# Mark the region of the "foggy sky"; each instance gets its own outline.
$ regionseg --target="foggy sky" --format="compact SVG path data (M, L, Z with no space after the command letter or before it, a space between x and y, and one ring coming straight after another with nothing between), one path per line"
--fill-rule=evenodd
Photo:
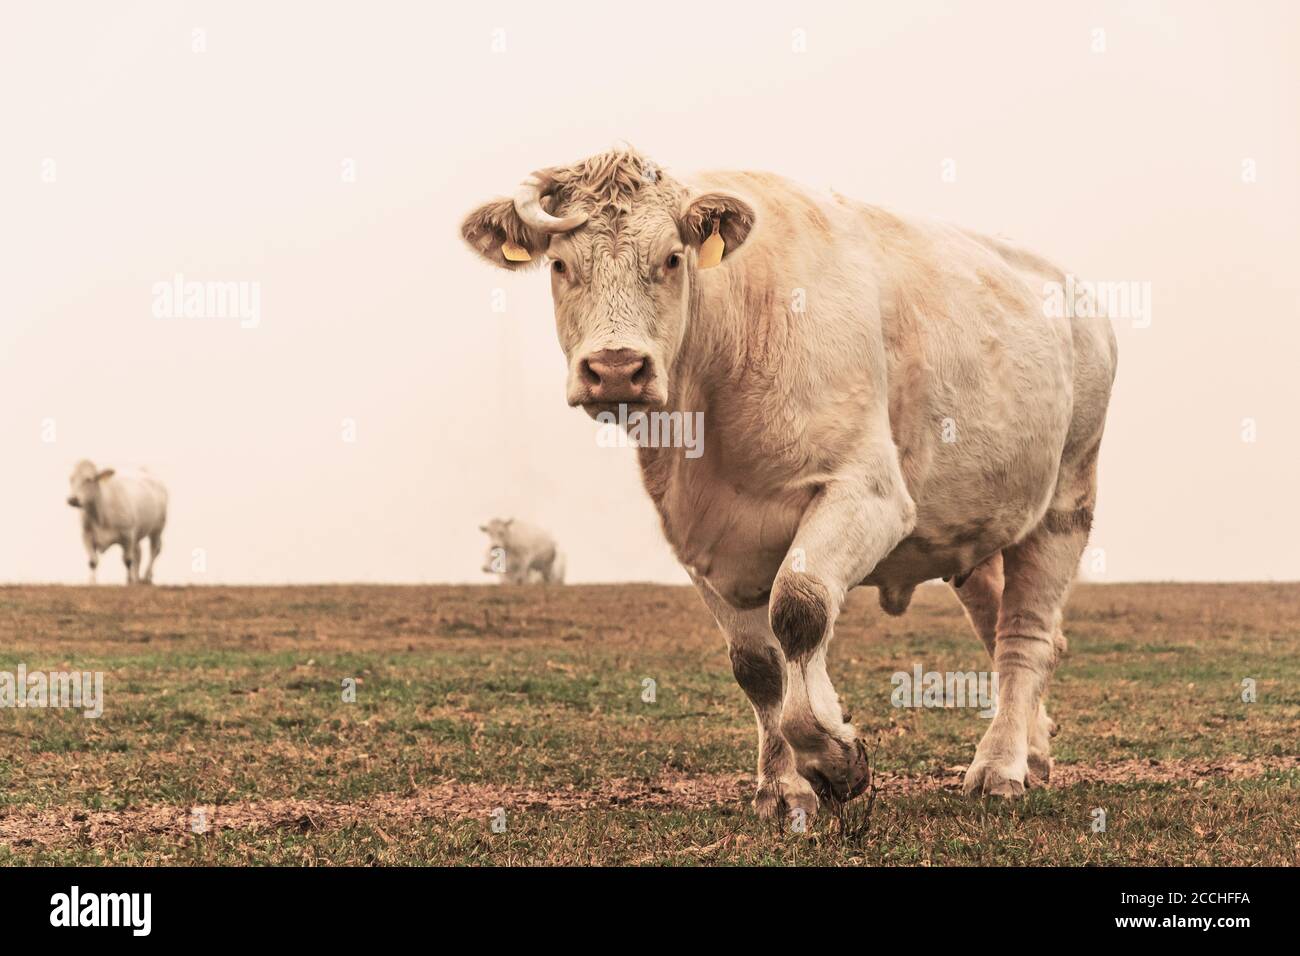
M630 142L672 173L712 167L766 169L882 205L1011 236L1084 278L1150 282L1151 327L1118 320L1119 372L1101 457L1093 579L1293 579L1300 576L1296 359L1299 349L1300 8L1292 4L743 4L656 3L557 15L551 5L158 3L7 6L0 41L4 147L0 159L0 440L0 581L83 581L78 514L64 504L71 467L84 456L105 467L146 466L170 486L171 510L158 582L482 581L482 520L514 514L553 529L567 554L570 581L686 580L663 541L629 449L598 448L592 421L564 405L564 374L545 275L494 271L461 246L456 227L473 205L510 191L528 171ZM260 284L260 322L155 317L153 287L183 277ZM100 581L123 578L116 548L101 560Z

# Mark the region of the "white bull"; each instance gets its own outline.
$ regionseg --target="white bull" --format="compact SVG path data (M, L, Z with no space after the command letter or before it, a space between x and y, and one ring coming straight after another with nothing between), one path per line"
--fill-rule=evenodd
M512 519L493 519L479 528L491 539L482 572L499 574L501 583L519 584L532 583L562 584L564 580L565 563L553 537L545 531L533 525Z
M701 455L670 447L639 447L643 482L660 515L665 535L725 634L735 677L753 706L759 726L757 811L816 810L819 794L841 800L861 793L869 779L864 747L842 710L826 670L827 645L849 588L874 585L887 612L901 614L918 582L949 578L999 676L997 709L965 775L967 793L1013 796L1051 774L1051 724L1042 702L1062 649L1061 613L1093 520L1098 454L1118 355L1113 330L1091 310L1046 308L1068 278L1057 266L1021 247L938 222L905 217L839 195L814 192L773 174L726 171L680 180L628 148L533 173L510 198L494 199L470 213L460 229L471 249L501 269L548 267L559 340L568 362L567 400L594 416L663 411L707 417L708 437Z
M78 463L71 476L68 504L82 511L82 540L88 557L91 584L95 583L99 554L116 544L121 547L129 584L152 583L153 568L161 548L161 536L166 522L168 497L165 487L157 478L145 473L119 474L112 468L100 470L88 459ZM150 542L149 566L141 574L142 542L146 537Z

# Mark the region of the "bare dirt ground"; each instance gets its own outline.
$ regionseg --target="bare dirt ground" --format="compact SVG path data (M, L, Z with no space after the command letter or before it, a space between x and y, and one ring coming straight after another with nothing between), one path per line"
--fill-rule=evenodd
M967 708L896 708L890 700L895 671L980 669L983 653L945 588L923 588L908 617L888 619L857 591L838 630L830 670L860 729L874 741L876 798L818 818L806 835L760 823L748 811L754 755L752 716L731 676L720 636L690 589L632 585L564 588L0 588L0 668L103 670L105 715L91 721L72 711L0 709L0 862L405 863L1087 863L1294 862L1300 843L1297 676L1300 665L1300 587L1290 585L1080 586L1066 622L1072 650L1059 671L1049 704L1060 725L1052 785L1013 804L967 800L960 793L961 772L986 724Z
M499 807L514 811L556 813L607 808L669 808L704 812L748 798L756 783L753 774L704 774L693 776L669 775L650 781L611 779L586 790L570 787L545 790L448 781L408 796L386 796L349 804L317 800L271 800L186 808L162 805L118 811L52 810L8 813L0 818L0 839L13 845L54 844L72 838L94 842L109 835L169 835L177 837L193 832L196 810L202 810L203 825L209 829L264 830L281 828L311 830L393 820L417 820L446 814L487 818ZM1300 770L1300 757L1207 760L1127 761L1113 764L1063 765L1054 770L1054 790L1089 783L1173 783L1252 779L1274 772ZM913 794L925 791L961 791L963 766L926 776L879 773L874 784L880 794Z

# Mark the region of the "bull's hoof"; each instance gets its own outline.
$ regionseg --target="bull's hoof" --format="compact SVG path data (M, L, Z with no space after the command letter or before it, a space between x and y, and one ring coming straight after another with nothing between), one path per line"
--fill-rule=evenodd
M1050 782L1051 774L1054 764L1053 758L1048 753L1031 750L1028 756L1028 777L1026 782L1030 786L1045 786Z
M1036 720L1029 735L1028 748L1028 784L1034 786L1045 786L1050 780L1053 764L1051 753L1051 739L1057 732L1057 724L1048 715L1044 707L1040 704Z
M822 800L844 803L853 799L867 790L871 782L871 772L867 750L861 739L855 736L850 742L828 737L822 751L814 757L806 757L800 753L799 771Z
M814 817L818 807L818 798L809 783L798 773L790 772L782 776L761 780L753 802L754 810L762 820L786 820L793 811L803 811L805 818Z
M871 783L872 775L869 757L866 747L861 738L855 738L853 748L854 752L850 764L850 786L849 799L855 798L867 790Z
M965 772L963 787L966 796L991 796L1012 799L1023 796L1029 769L1022 763L1019 767L1011 762L1000 763L989 759L982 759L978 755Z

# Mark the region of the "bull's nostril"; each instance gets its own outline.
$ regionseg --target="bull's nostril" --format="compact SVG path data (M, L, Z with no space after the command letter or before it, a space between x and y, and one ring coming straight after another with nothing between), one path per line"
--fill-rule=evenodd
M590 386L598 386L601 381L599 374L593 369L587 359L583 359L580 363L579 368L579 373L584 383Z
M633 385L640 387L645 385L649 380L651 373L650 362L644 358L637 363L636 367L631 376L631 381Z

